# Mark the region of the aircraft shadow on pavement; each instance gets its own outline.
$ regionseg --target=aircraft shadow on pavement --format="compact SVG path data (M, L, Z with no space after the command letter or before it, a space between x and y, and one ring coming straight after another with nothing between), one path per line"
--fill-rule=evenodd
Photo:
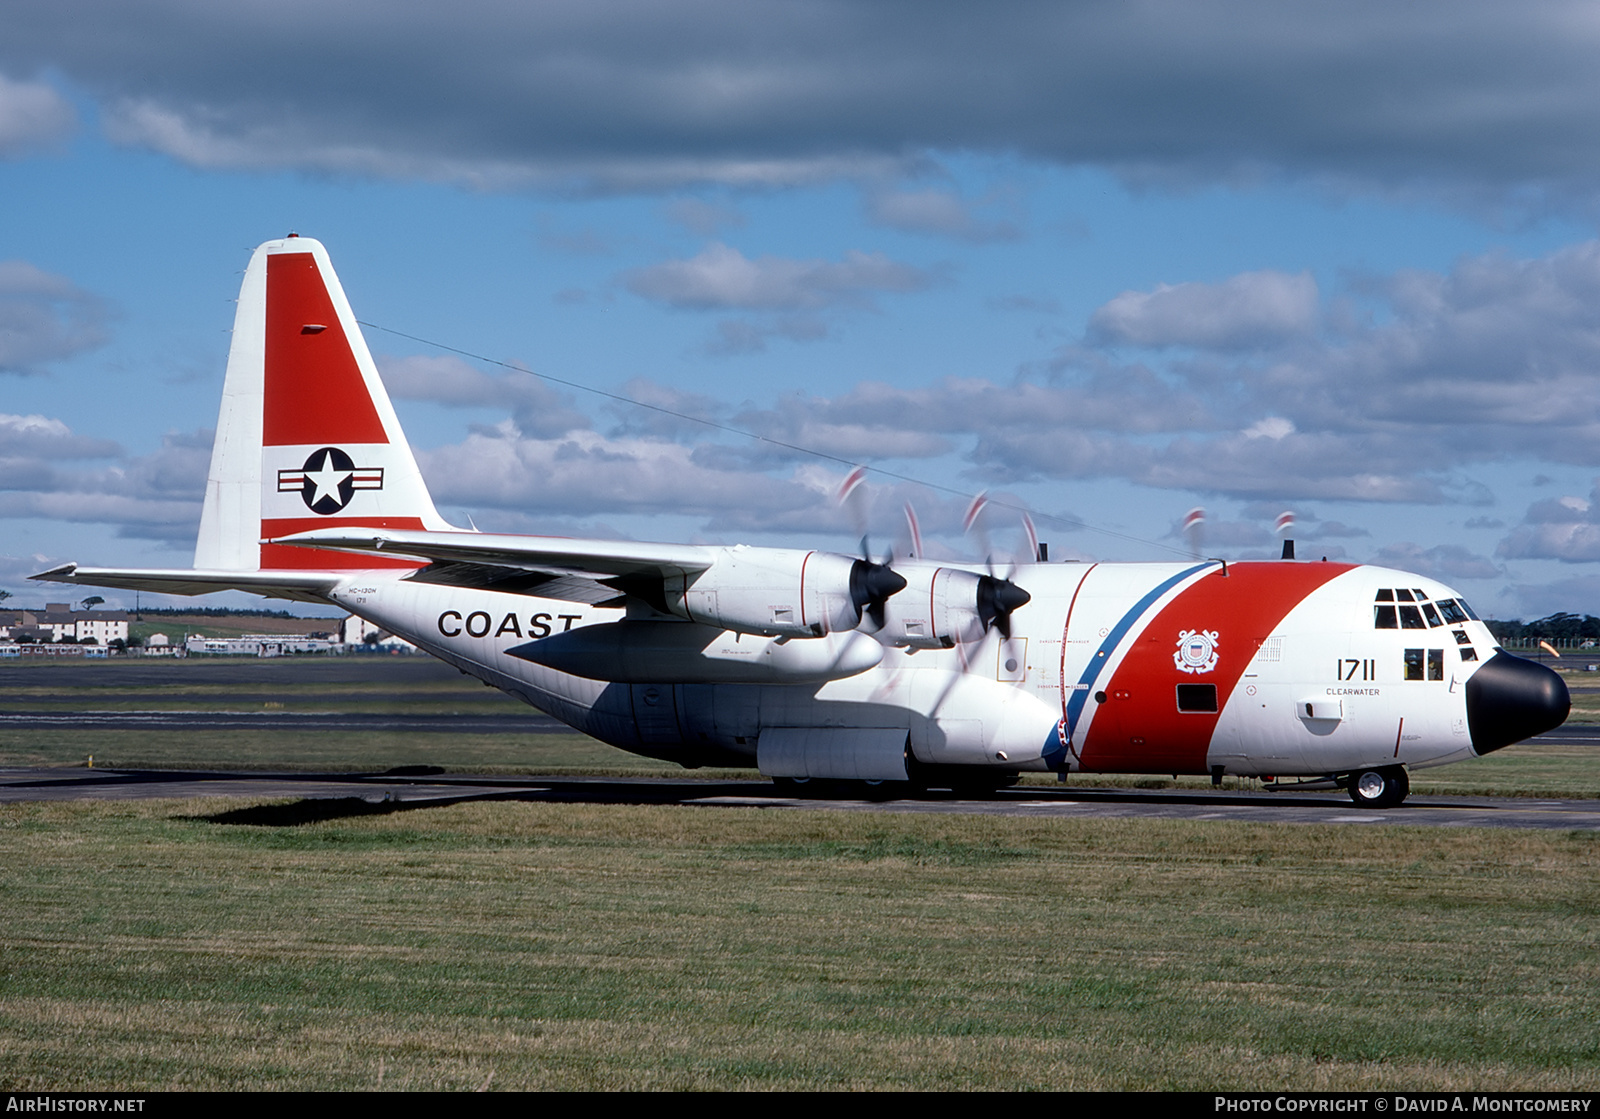
M253 805L184 819L234 826L295 827L323 822L483 801L509 801L634 806L738 801L747 806L769 800L773 807L792 805L798 800L823 804L831 801L872 802L886 806L978 802L991 809L1016 801L1058 801L1062 803L1144 804L1154 808L1252 807L1347 808L1344 798L1201 792L1187 790L1045 789L1008 790L985 798L961 797L942 791L865 797L858 791L824 788L802 798L762 782L660 782L619 779L530 778L531 787L504 788L503 778L483 785L456 777L448 781L459 792L440 796L436 788L410 795L405 788L386 788L381 798L354 796L302 798L284 803Z

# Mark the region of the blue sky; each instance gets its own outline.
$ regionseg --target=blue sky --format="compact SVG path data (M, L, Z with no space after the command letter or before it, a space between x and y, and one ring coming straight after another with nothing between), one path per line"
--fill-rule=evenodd
M1192 506L1205 507L1204 552L1236 558L1276 555L1275 516L1293 509L1300 554L1385 563L1443 578L1495 616L1600 611L1600 241L1600 81L1592 65L1600 24L1583 5L1348 4L1320 11L1263 2L992 5L696 2L453 6L286 2L200 10L173 0L58 6L18 0L0 54L0 589L42 601L25 575L59 562L182 567L189 562L240 272L255 244L293 230L326 243L360 319L389 329L824 452L801 456L383 332L368 335L442 513L485 529L853 548L860 527L831 497L849 462L871 465L865 520L878 550L903 535L903 503L915 503L931 548L952 556L1015 548L1017 520L1001 503L1027 506L1056 557L1168 560L1188 551L1176 527ZM962 538L960 495L995 494L983 539Z

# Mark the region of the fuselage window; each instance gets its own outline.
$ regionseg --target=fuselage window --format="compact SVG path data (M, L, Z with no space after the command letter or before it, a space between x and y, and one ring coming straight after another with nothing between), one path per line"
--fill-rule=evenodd
M1177 684L1177 705L1180 712L1214 713L1218 711L1217 698L1217 689L1215 684Z
M1434 607L1432 603L1423 603L1421 608L1428 621L1430 628L1439 628L1443 623Z
M1458 645L1463 646L1470 645L1470 637L1464 631L1456 630L1453 635Z
M1433 681L1442 681L1444 677L1444 652L1441 648L1428 651L1428 680Z
M1471 646L1459 648L1460 657L1463 662L1472 662L1478 659L1475 650Z
M1405 649L1404 654L1404 677L1407 681L1424 679L1424 657L1425 651L1421 649Z
M1401 605L1399 609L1403 629L1426 629L1427 627L1420 612L1417 607Z
M1410 602L1414 601L1412 594L1409 590L1400 589L1395 592L1398 600L1402 602Z
M1471 620L1476 621L1480 620L1478 616L1464 599L1459 599L1457 602L1465 613Z
M1375 629L1398 629L1398 623L1395 605L1375 605Z
M1394 592L1390 589L1381 589L1377 591L1375 602L1394 602Z

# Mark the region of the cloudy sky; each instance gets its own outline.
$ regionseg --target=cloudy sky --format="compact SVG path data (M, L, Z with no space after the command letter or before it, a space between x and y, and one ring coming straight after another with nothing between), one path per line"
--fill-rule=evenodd
M1183 514L1203 505L1207 555L1275 556L1274 518L1293 509L1300 554L1385 563L1442 578L1497 617L1600 609L1600 14L1580 3L1021 2L988 4L731 0L586 3L116 0L8 0L0 76L0 588L40 601L25 575L59 562L185 567L190 560L239 276L254 245L293 230L327 244L376 355L443 514L482 529L851 548L865 525L877 551L896 542L912 500L932 552L973 556L1017 547L1016 506L1031 509L1055 557L1168 560L1188 553ZM850 510L833 502L838 481L858 462L875 469ZM965 496L994 495L980 534L961 536Z

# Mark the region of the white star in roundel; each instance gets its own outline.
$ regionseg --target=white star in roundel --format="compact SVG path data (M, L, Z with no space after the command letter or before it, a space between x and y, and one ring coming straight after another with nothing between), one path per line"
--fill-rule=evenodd
M321 465L314 471L308 469L305 474L306 479L312 482L316 491L307 504L314 506L326 497L330 497L339 505L343 504L340 494L340 486L355 472L350 469L341 470L331 464L332 452L324 450Z

